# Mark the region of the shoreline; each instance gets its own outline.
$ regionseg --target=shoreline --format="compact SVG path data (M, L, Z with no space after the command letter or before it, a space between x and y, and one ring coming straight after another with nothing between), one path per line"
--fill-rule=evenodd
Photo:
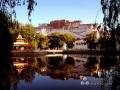
M83 55L81 54L88 55L120 55L120 51L118 50L26 50L22 51L18 50L13 50L11 51L12 53L13 58L15 55L15 57L18 56L18 57L23 56L23 57L26 56L30 56L31 57L44 55L49 54L79 54Z

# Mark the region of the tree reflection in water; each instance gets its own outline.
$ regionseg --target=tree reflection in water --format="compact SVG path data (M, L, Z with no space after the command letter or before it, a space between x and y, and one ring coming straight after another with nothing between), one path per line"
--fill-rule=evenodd
M88 60L84 66L88 68L88 70L90 70L92 76L98 77L102 79L99 80L102 80L102 84L101 85L102 87L106 85L110 85L108 84L112 85L112 90L120 90L120 82L119 84L120 76L119 78L120 72L119 74L120 70L119 68L120 68L119 64L120 64L119 60L120 60L119 56L99 56L97 57L88 57ZM113 81L111 82L109 82L109 79Z
M26 82L31 83L36 77L35 73L36 74L37 73L40 75L44 76L48 76L51 78L61 80L66 80L71 78L76 79L82 79L80 78L81 74L83 76L100 78L102 81L102 87L108 83L108 78L113 77L112 90L118 90L120 84L118 80L120 80L119 75L119 73L118 73L120 69L119 66L119 56L91 56L85 59L87 60L83 63L76 61L78 60L73 57L75 56L68 56L67 58L59 57L47 57L43 56L40 58L26 58L22 59L18 58L13 58L14 64L15 65L14 67L12 66L9 72L5 72L4 74L1 74L0 79L0 85L1 85L3 89L1 90L10 90L11 86L13 89L11 90L17 90L17 86L19 85L20 81L20 80L24 80ZM81 68L82 65L86 68ZM80 70L82 69L82 71ZM87 72L89 73L86 73Z
M74 59L71 57L67 57L65 61L64 60L62 57L50 57L49 59L48 68L48 72L47 73L51 78L58 79L66 80L66 79L70 78L70 76L74 71Z
M44 76L45 74L46 76L47 66L47 58L44 56L40 58L37 58L38 63L37 72L38 73Z
M30 67L27 67L25 70L24 68L20 74L20 78L21 80L25 80L27 82L32 82L32 81L35 77L35 72L34 68Z
M118 60L116 67L114 71L113 80L112 86L112 90L120 90L120 57L119 55Z

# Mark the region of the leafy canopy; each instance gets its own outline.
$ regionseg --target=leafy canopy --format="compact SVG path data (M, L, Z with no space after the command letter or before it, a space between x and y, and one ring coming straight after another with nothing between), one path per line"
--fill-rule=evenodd
M16 16L15 9L16 6L26 5L27 3L28 15L29 16L30 16L32 11L34 10L34 6L36 6L37 5L36 0L0 0L0 11L1 11L6 14L10 16L12 16L12 15Z
M120 23L120 0L101 0L102 9L103 11L104 17L103 21L105 26L105 29L114 30L117 28Z

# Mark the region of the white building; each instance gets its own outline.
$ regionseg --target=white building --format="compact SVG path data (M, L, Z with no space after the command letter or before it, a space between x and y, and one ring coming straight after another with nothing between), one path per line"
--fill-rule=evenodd
M86 39L86 35L91 33L92 31L92 25L94 24L81 24L77 25L79 24L76 25L76 22L75 24L71 24L73 25L68 27L70 28L62 28L56 29L48 27L47 24L45 24L41 25L36 28L37 32L41 32L39 33L46 35L50 35L55 32L59 32L63 33L63 34L68 32L73 34L75 36L76 40L74 44L75 48L74 46L74 49L87 49L87 45L84 40L85 37Z
M55 32L59 32L63 33L63 34L68 32L72 33L75 37L77 39L82 39L86 37L86 35L92 32L91 28L92 24L80 24L79 27L76 28L76 26L74 29L73 25L71 29L71 27L67 29L63 28L57 29L50 28L48 27L44 24L45 25L41 25L36 28L36 31L42 33L40 34L49 35ZM75 23L75 25L76 25L76 24Z

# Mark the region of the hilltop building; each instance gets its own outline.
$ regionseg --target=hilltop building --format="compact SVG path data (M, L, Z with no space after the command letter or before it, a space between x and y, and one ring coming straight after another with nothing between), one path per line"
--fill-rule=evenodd
M92 32L91 28L92 24L82 24L81 21L77 20L75 21L71 21L71 22L67 20L54 20L56 21L52 21L48 24L40 24L37 28L36 26L36 31L40 33L45 35L49 35L53 33L54 32L59 32L63 33L63 34L67 32L71 32L75 37L77 39L82 39L86 37L86 35Z
M82 24L81 21L77 20L75 21L61 20L55 20L53 21L52 21L48 24L40 24L37 28L36 26L36 31L44 35L48 35L48 36L55 32L59 32L63 33L63 34L68 32L73 34L74 35L76 39L75 46L76 48L74 49L78 48L79 49L83 48L81 49L86 49L87 47L87 46L84 40L86 37L86 35L91 33L92 32L92 28L91 30L93 24Z

